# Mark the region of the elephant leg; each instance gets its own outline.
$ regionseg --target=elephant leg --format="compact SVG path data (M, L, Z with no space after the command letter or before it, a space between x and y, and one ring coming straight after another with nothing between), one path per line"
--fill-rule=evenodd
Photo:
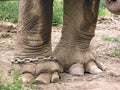
M90 48L90 42L93 37L95 33L96 24L98 15L99 2L100 0L64 0L64 22L63 26L62 35L61 39L59 43L55 49L54 54L57 58L59 62L63 65L65 71L66 71L73 75L84 75L84 72L95 73L103 72L102 71L102 65L97 63L96 60L95 56Z
M35 60L37 58L39 62L26 63L20 64L21 69L22 73L22 79L23 83L27 84L28 83L32 80L38 80L34 82L38 82L45 83L55 82L56 80L53 74L57 71L58 73L59 65L54 61L43 61L37 57L46 57L51 56L51 34L52 16L53 0L19 0L19 30L17 40L16 50L15 57L14 59L18 59L22 61L26 62L27 59L31 60ZM60 76L55 76L58 77L57 79L59 79L59 77ZM43 74L45 73L50 73L48 74ZM56 75L58 75L57 73ZM52 76L54 77L51 77Z

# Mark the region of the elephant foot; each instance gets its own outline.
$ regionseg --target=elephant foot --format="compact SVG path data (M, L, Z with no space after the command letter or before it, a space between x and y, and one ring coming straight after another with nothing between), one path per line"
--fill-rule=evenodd
M100 67L105 67L101 65L103 64L98 64L94 61L91 61L89 62L85 65L79 63L75 64L74 64L70 67L69 72L72 76L73 75L77 76L84 75L85 72L88 72L92 74L95 74L103 72L105 69L104 69Z
M37 76L35 80L35 84L46 84L50 83L51 78L51 74L49 73L41 73L41 74Z
M79 76L80 75L84 75L84 70L85 72L84 67L85 66L79 63L75 64L74 64L70 67L69 72L71 75Z
M85 56L84 58L83 56L83 60L79 62L78 62L75 64L71 65L70 70L69 68L69 72L71 75L75 75L76 77L76 75L81 76L79 75L84 75L85 72L92 73L90 74L95 74L103 72L105 70L105 66L101 63L99 61L95 61L95 58L93 58L93 55L89 53L88 52Z
M53 83L58 82L60 78L59 79L59 75L58 72L53 72L55 73L50 74L52 73L41 73L40 76L39 74L35 80L35 84L49 84L50 82Z
M72 49L68 51L69 50L64 47L61 47L61 49L56 49L54 53L55 57L57 57L58 61L62 64L65 71L72 75L78 76L83 75L86 73L96 74L99 73L103 72L105 70L105 66L103 64L96 60L96 59L92 51L90 50L82 51L79 49L70 48ZM57 51L57 50L61 50L62 51Z
M22 83L26 85L33 81L34 76L30 73L25 73L23 74L22 75Z
M59 73L62 69L61 69L59 64L55 61L51 61L50 59L50 61L46 60L47 61L43 60L45 61L33 62L29 63L19 64L22 75L22 80L23 84L28 85L29 83L42 84L46 84L58 82L60 78Z
M92 74L96 74L102 72L103 71L101 67L100 69L101 65L100 67L99 64L98 65L95 61L91 61L87 63L85 67L86 68L86 72L88 72Z
M61 69L58 63L57 62L49 61L45 61L43 62L42 62L36 65L36 76L35 83L38 84L38 83L43 84L54 83L58 81L59 81L60 77L59 78L59 73L57 73L61 71Z

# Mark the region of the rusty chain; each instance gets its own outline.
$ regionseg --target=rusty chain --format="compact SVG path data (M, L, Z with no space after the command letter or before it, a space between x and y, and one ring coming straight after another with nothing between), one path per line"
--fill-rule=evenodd
M23 59L17 58L11 62L13 63L11 64L19 64L32 63L43 61L56 61L56 57L50 56L45 57L47 56L40 56L33 59L34 58L25 58Z

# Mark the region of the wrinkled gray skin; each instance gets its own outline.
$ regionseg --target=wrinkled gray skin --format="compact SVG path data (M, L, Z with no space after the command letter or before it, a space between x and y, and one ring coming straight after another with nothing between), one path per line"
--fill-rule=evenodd
M57 58L57 62L53 61L42 61L38 63L34 63L20 64L22 76L22 80L24 84L26 84L33 80L35 84L36 83L42 83L46 84L52 82L57 82L59 79L59 72L67 72L73 75L84 75L85 71L93 74L102 72L104 69L100 63L96 61L96 58L94 54L90 48L90 42L93 37L94 37L95 33L96 23L97 21L99 4L100 0L64 0L64 21L63 26L62 35L61 39L54 52L52 52L51 47L51 32L52 18L53 0L19 0L19 30L17 44L17 49L16 47L17 53L15 54L15 58L21 58L19 59L28 58L35 58L39 56L48 56L52 55L56 57Z

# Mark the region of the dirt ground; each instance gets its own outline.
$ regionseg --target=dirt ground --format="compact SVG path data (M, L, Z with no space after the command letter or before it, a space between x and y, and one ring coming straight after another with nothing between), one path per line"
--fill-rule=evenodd
M118 37L120 40L120 18L115 19L107 18L100 18L98 21L97 27L96 29L95 36L91 42L91 47L95 52L97 56L97 60L101 61L105 66L107 70L102 73L94 75L95 74L89 74L87 73L83 76L73 76L66 73L62 73L61 76L61 80L57 83L53 83L46 85L41 85L37 86L36 90L120 90L120 56L114 56L113 57L112 52L116 51L120 51L120 43L114 43L109 41L105 41L102 39L104 35L105 36L114 37ZM13 60L14 52L14 48L16 47L15 43L16 33L16 29L13 27L16 27L16 25L9 22L6 22L0 21L0 69L3 73L2 76L2 80L5 82L10 72L11 62L12 58ZM62 26L52 27L52 47L53 51L58 42L61 36L61 32Z

